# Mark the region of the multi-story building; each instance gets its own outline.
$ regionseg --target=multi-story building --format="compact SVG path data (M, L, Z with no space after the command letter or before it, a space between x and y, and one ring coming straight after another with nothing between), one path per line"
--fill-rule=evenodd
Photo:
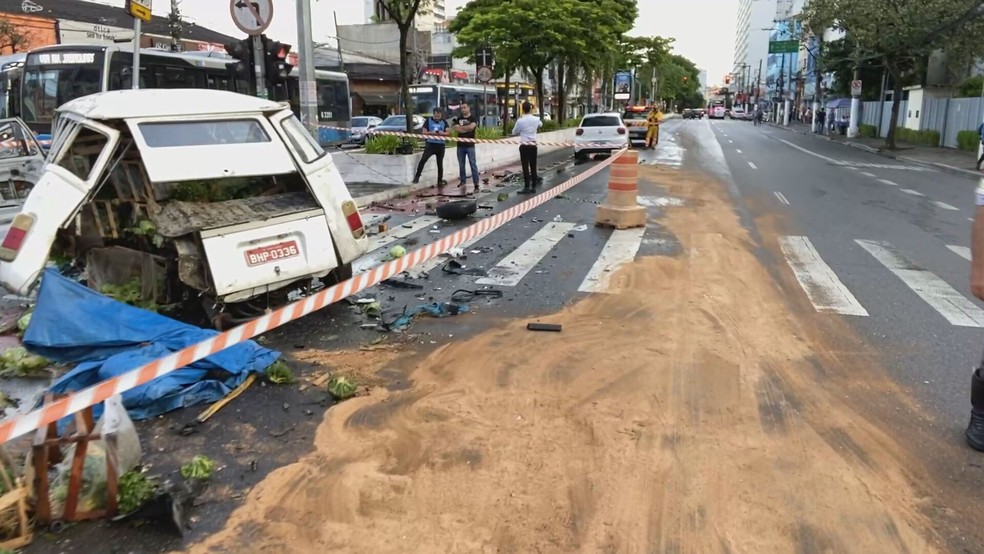
M699 69L699 91L702 96L706 99L708 96L708 90L707 71L703 69Z
M764 86L768 69L768 55L770 35L775 26L775 21L780 0L739 0L734 59L736 73L741 68L747 72L752 91L752 96L755 96L755 84L759 82L760 96L764 96L766 92Z
M432 0L426 8L422 8L415 18L414 26L418 31L429 32L444 24L447 17L445 4L445 0ZM367 22L380 23L392 20L389 14L382 4L382 0L364 0L365 12L365 18Z

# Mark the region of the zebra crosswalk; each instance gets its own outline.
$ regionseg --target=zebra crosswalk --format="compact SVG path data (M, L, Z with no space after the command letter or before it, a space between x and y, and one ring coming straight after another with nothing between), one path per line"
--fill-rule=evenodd
M899 280L918 298L928 305L945 320L954 326L980 328L984 327L984 310L942 278L930 271L919 266L888 242L858 239L853 242ZM784 236L779 238L780 249L800 286L817 311L845 315L867 317L869 312L822 257L808 238L804 236ZM957 245L947 245L948 250L966 260L970 259L970 248Z
M835 164L850 168L868 168L885 169L924 172L930 172L935 170L930 168L913 165L887 164L838 160Z

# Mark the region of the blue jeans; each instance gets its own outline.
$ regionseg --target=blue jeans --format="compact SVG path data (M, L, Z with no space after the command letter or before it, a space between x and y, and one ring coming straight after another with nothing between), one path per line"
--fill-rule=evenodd
M459 166L459 177L462 183L466 181L465 159L467 157L470 167L473 182L476 187L479 183L479 173L477 165L476 150L474 144L466 147L457 146L457 158Z

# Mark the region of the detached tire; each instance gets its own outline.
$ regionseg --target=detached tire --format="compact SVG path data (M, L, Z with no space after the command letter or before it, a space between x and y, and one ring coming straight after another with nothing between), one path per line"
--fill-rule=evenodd
M438 217L448 220L459 220L464 219L477 211L477 202L468 200L470 201L458 201L442 204L436 207L436 213Z

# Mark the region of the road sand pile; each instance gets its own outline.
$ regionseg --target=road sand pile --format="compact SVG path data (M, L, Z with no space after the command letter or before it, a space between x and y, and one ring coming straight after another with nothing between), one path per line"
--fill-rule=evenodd
M434 351L410 375L415 387L398 393L380 389L330 409L316 437L316 451L297 463L274 472L252 492L224 529L192 552L840 552L933 552L939 545L911 484L924 476L889 436L867 421L832 385L844 374L878 394L896 394L882 372L868 364L826 370L828 348L811 340L809 318L821 317L791 305L758 258L721 185L702 177L643 167L642 178L687 201L660 220L684 245L681 256L644 258L613 275L610 294L595 294L545 321L563 323L563 333L531 333L523 320ZM644 183L642 193L659 194Z

